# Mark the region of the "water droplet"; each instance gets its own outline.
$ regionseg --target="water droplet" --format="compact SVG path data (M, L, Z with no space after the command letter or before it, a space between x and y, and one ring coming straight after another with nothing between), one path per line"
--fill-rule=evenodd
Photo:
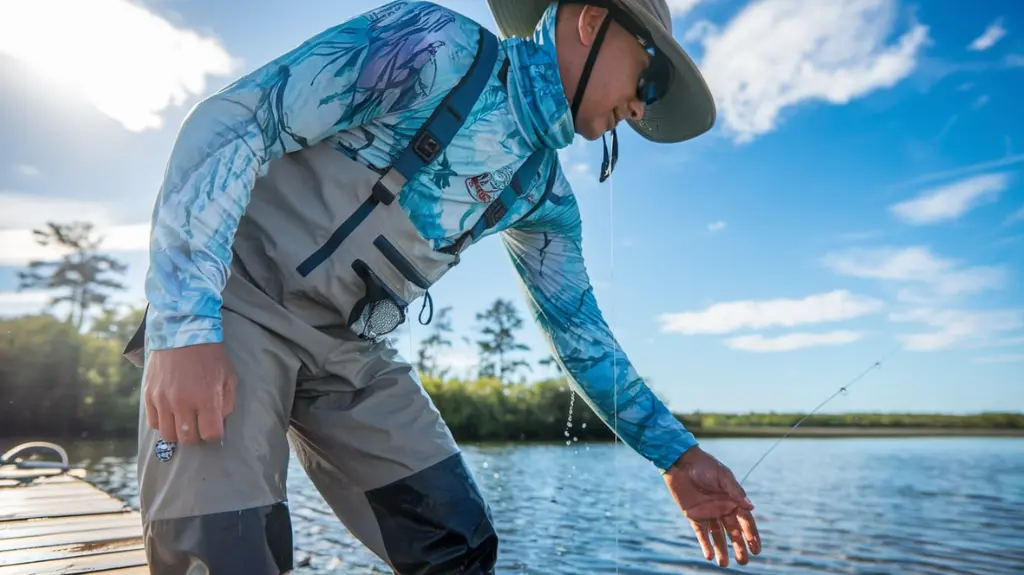
M587 427L587 423L585 422L581 424L581 428L585 429Z
M570 446L571 445L571 441L568 440L565 442L566 446Z
M500 478L500 474L496 472L493 475L494 478L496 479Z
M573 442L577 442L579 441L578 437L573 437L572 440Z
M483 461L482 467L486 469L487 468L489 467L489 463L485 461L484 463Z

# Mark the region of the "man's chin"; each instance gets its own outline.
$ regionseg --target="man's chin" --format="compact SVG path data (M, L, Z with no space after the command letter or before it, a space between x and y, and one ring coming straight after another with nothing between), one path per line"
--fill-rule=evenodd
M594 141L600 139L605 132L592 126L587 126L579 128L576 132L585 139L589 141Z

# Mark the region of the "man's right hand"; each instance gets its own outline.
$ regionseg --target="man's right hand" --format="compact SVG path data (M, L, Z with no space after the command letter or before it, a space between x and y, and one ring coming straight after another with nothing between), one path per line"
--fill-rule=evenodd
M224 418L233 411L237 382L236 375L222 343L210 343L151 352L146 373L144 400L149 427L160 431L163 441L196 444L201 439L205 441L218 441L224 436Z

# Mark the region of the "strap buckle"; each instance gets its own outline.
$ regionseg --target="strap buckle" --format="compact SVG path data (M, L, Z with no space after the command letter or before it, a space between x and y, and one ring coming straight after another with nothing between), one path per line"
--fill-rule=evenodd
M434 161L441 150L441 145L433 135L425 129L417 138L413 145L414 152L423 160L425 164L429 164Z

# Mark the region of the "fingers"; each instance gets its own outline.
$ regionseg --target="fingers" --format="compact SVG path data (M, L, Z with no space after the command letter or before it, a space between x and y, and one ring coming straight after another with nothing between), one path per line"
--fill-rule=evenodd
M237 385L237 380L234 375L230 375L226 380L224 388L222 416L225 417L233 412Z
M720 567L725 567L729 565L728 543L727 543L725 531L720 521L716 519L709 519L706 522L712 538L717 562Z
M729 479L726 484L729 497L735 501L738 505L747 510L753 510L754 506L750 500L742 487L730 472L729 475Z
M722 522L724 529L732 543L733 552L739 565L746 565L749 560L749 554L744 537L744 533L741 527L736 515L730 515L722 518Z
M159 417L156 405L151 395L148 392L144 394L144 404L145 406L147 423L150 428L155 430L159 429Z
M200 408L198 416L199 434L204 441L218 441L224 436L224 398L225 390L223 389L213 395L211 403Z
M743 533L743 536L747 543L752 553L756 555L762 550L760 536L753 515L747 511L740 510L737 514L737 519Z
M196 424L196 413L194 409L184 407L176 410L174 416L177 436L179 441L184 444L191 445L198 443L199 437L199 431ZM165 436L165 441L168 441Z
M164 441L173 443L178 441L178 436L176 426L174 411L169 401L163 395L158 395L154 398L155 410L158 414L157 418L158 426L161 436Z
M713 551L708 530L705 521L700 521L691 519L690 523L701 547L705 559L710 561L713 557Z

